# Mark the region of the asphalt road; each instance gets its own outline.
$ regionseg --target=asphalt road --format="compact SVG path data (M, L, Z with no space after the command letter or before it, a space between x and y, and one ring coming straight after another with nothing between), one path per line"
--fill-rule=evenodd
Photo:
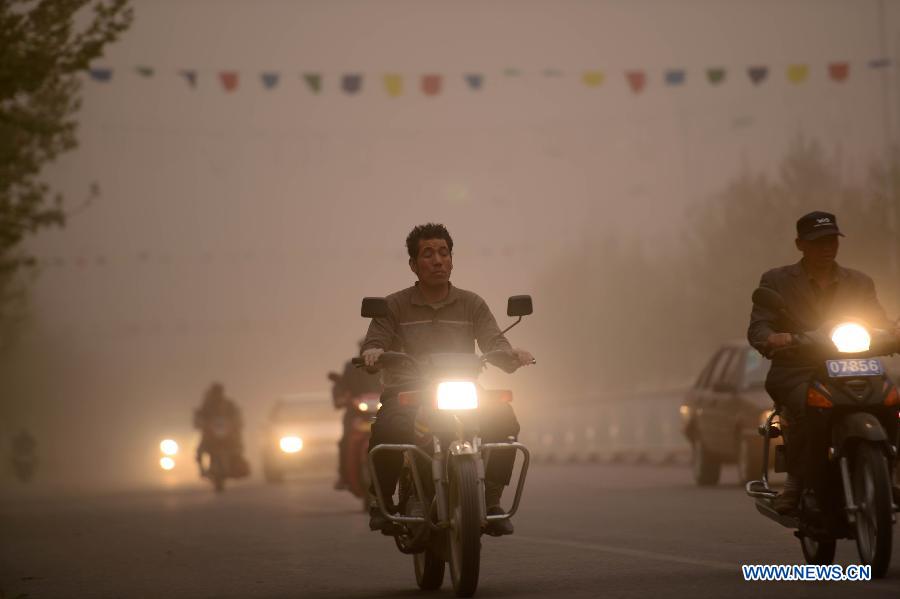
M369 532L357 500L332 490L327 475L268 486L253 481L234 486L218 497L205 487L65 496L35 489L6 487L0 494L0 597L42 598L71 597L135 598L142 597L292 598L311 597L364 598L417 596L410 557L397 553L391 539ZM688 470L679 466L537 465L532 468L520 513L515 520L517 534L503 539L485 538L478 597L900 597L900 536L895 529L893 565L886 579L872 582L744 582L740 564L802 564L799 545L790 532L759 516L729 471L719 488L699 489L690 484ZM856 546L845 540L838 545L838 564L853 564ZM453 596L446 578L443 590L430 596Z

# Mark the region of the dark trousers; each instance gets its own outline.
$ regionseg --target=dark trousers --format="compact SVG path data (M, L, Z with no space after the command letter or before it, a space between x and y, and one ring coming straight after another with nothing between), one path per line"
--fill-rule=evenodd
M802 478L805 474L805 464L810 464L809 456L810 450L807 404L807 393L814 372L813 368L784 367L773 365L768 375L765 388L782 414L787 467L788 474Z
M380 444L416 444L415 422L418 407L400 405L396 399L396 393L385 392L382 396L382 405L373 424L369 450ZM511 438L515 439L519 432L519 425L511 406L506 402L479 406L479 419L481 438L486 443L507 441ZM398 452L381 452L375 456L374 463L377 471L383 497L389 505L402 468L402 454ZM485 473L485 482L501 485L508 485L514 468L515 452L506 450L492 452ZM430 470L426 476L430 476Z

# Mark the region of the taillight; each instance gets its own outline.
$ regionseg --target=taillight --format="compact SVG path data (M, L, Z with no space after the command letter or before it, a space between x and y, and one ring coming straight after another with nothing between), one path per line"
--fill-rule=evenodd
M892 406L896 405L900 406L900 395L896 386L893 386L885 399L884 404L886 406Z
M833 407L833 403L822 393L813 387L810 387L807 394L807 405L812 407L829 408Z

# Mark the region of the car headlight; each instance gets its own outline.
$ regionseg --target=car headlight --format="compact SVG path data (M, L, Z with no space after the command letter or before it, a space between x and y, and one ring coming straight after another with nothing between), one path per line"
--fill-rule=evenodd
M865 327L856 323L843 323L836 326L831 333L831 339L839 351L843 353L856 353L870 350L871 336Z
M296 453L302 450L303 446L303 442L301 438L297 436L284 436L279 441L280 450L286 453Z
M437 408L440 410L465 410L476 409L478 405L477 391L474 383L469 381L447 381L439 383L437 390Z
M368 411L369 407L367 403L365 402L359 402L358 405L358 409L363 412L364 412Z
M177 454L179 450L179 447L177 442L171 439L164 439L160 444L160 449L163 454L167 456L173 456Z
M166 471L169 471L175 468L175 460L167 456L165 456L160 459L159 464L162 469Z

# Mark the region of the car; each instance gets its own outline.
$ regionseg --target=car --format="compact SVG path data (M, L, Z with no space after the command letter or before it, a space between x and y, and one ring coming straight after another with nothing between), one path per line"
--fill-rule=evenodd
M771 363L743 340L724 343L714 353L687 394L680 408L684 434L691 445L691 460L693 479L698 486L710 486L718 484L723 464L735 463L741 483L760 478L763 465L763 439L757 431L773 411L773 402L763 387ZM774 459L774 446L779 440L773 440L770 450L770 466Z
M336 442L340 437L340 416L336 414L326 397L311 396L298 398L279 398L271 407L262 432L262 471L266 482L275 483L283 481L286 475L307 472L325 467L332 467L336 458Z

